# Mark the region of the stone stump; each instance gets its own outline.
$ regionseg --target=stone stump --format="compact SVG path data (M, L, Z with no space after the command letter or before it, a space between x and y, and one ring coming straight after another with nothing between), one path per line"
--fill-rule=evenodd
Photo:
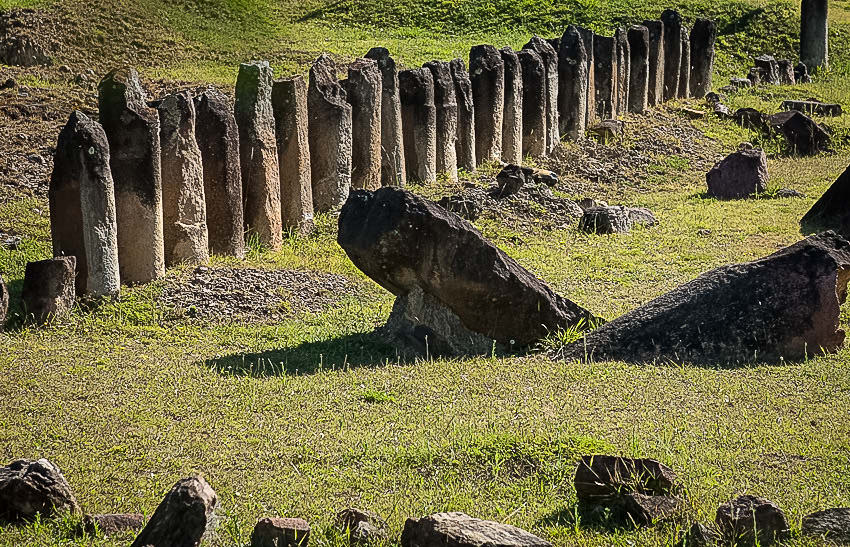
M214 512L218 504L217 495L209 484L201 477L191 477L179 480L166 495L134 542L130 547L197 547L205 534L215 523Z
M271 98L273 82L272 70L265 60L240 64L236 85L235 116L239 132L240 154L244 208L244 223L249 233L255 235L261 243L274 250L280 249L282 244L282 231L279 168L275 127Z
M517 53L508 47L500 49L505 73L505 80L504 109L502 135L502 162L521 164L523 155L522 142L523 126L522 122L523 112L523 83L522 70Z
M79 111L74 111L59 135L48 193L50 205L50 225L54 256L76 256L76 293L97 296L116 294L120 288L114 184L111 173L108 141L102 126ZM5 308L3 310L0 325L5 321Z
M628 35L630 58L630 70L628 102L628 112L642 114L648 106L649 81L649 56L650 44L648 27L640 25L632 25L628 31Z
M584 42L577 27L570 25L564 33L561 39L561 46L559 52L559 91L558 95L559 111L559 128L560 134L574 140L581 138L585 132L587 116L586 112L588 84L587 60L588 54L585 48Z
M159 130L159 118L156 110L148 107L137 73L134 68L122 68L109 72L98 85L98 102L100 122L104 129L110 146L110 166L115 188L115 200L120 280L132 283L145 283L162 276L165 270L164 258L161 171Z
M436 114L436 171L445 175L453 182L458 180L456 143L457 134L458 107L455 95L455 86L449 63L440 61L431 61L423 66L430 71L434 82L434 99Z
M712 90L712 75L715 56L714 47L717 35L717 29L714 21L700 18L695 21L690 36L690 95L696 98L702 98Z
M828 0L801 0L801 9L800 54L800 59L808 68L810 72L814 72L818 69L828 70L829 66L828 43Z
M536 51L540 56L543 62L546 79L545 93L546 101L546 153L551 153L560 142L560 134L558 126L558 55L549 43L545 39L535 36L522 48Z
M688 29L684 26L681 27L681 59L679 81L679 86L677 96L681 98L688 98L690 93L691 53L690 38Z
M366 54L366 58L376 60L382 77L381 118L381 179L382 185L402 185L406 179L402 131L401 110L398 87L398 70L394 61L385 47L374 47Z
M795 85L796 81L794 69L794 66L790 60L786 59L781 59L777 61L779 77L779 83L782 85Z
M767 168L767 160L764 151L760 149L749 149L735 152L716 164L706 175L707 186L709 195L721 199L732 199L741 198L766 191L769 178Z
M434 81L429 69L402 70L399 74L399 86L402 114L402 122L404 142L404 153L407 164L406 169L409 178L423 182L436 182L436 110L434 102Z
M676 98L679 90L679 84L682 53L682 19L680 14L676 10L666 9L661 16L661 20L664 26L664 87L663 100L666 101Z
M160 121L161 163L163 203L163 236L166 267L184 263L194 265L203 264L209 261L209 247L201 150L196 141L195 129L196 115L192 98L187 90L168 96L157 103Z
M545 89L546 79L544 65L539 55L534 50L521 50L518 55L523 77L523 105L522 122L523 126L522 145L522 156L540 157L546 155L546 130Z
M329 55L323 54L314 63L310 70L307 100L308 112L308 129L314 210L318 213L339 209L347 198L351 184L352 148L352 109L346 98L346 93L337 80L337 67Z
M490 45L476 45L471 48L469 70L471 79L475 121L475 153L478 164L501 160L501 146L503 119L504 95L504 64L498 50Z
M455 87L456 101L458 105L457 134L456 146L457 166L473 173L477 165L475 151L476 153L475 119L471 80L464 61L460 59L455 59L450 62L450 68Z
M76 295L75 288L75 274L76 258L72 256L62 256L49 259L27 263L25 273L21 295L22 302L27 318L31 318L35 324L44 324L56 318L60 318L68 315L73 307Z
M296 76L274 82L272 94L272 102L275 121L280 173L282 224L285 230L291 229L302 235L308 234L314 230L314 216L312 190L310 156L308 136L307 86L302 76Z
M664 68L665 67L664 26L663 22L658 20L647 20L642 23L649 30L649 71L648 106L654 106L664 101Z
M625 114L628 110L628 95L630 79L630 49L628 41L628 35L626 29L619 27L615 30L615 39L617 58L617 104L616 111L617 115Z
M474 518L459 512L439 513L419 518L407 518L401 537L401 547L481 547L488 546L511 547L552 547L550 543L524 530L511 525Z
M311 527L305 520L297 518L266 517L258 519L251 536L251 547L308 547Z
M764 75L763 82L772 85L779 85L780 81L778 64L775 58L771 55L765 55L767 54L758 56L754 60L754 64L756 68L762 69Z
M743 495L719 506L716 513L715 523L723 539L723 544L734 545L756 545L767 546L779 541L786 539L790 536L790 527L783 512L774 502L751 495Z
M587 58L587 87L586 94L587 98L585 127L588 127L596 121L596 103L595 80L594 38L594 33L589 29L578 26L575 27L579 33L583 43Z
M347 99L352 108L352 164L351 187L373 190L381 187L381 121L382 77L375 60L367 59L356 59L348 68L347 91Z
M242 194L242 181L239 146L239 135L232 102L226 95L218 90L210 88L194 98L196 113L195 135L200 150L203 167L204 193L210 253L238 257L244 257L244 224Z
M596 96L596 118L604 120L616 118L616 111L618 80L618 74L616 44L614 37L594 35L595 88Z

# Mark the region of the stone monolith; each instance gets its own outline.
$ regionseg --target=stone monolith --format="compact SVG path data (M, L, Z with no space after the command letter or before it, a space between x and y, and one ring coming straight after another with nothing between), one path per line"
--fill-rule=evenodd
M381 186L381 119L382 77L375 60L369 59L357 59L348 67L347 92L347 99L352 108L352 164L351 187L374 190Z
M523 106L523 85L522 70L517 53L508 47L500 49L505 73L505 86L502 137L502 161L507 163L522 164L522 142L523 126L522 122Z
M400 71L399 76L399 86L402 114L402 122L404 142L404 153L407 164L406 169L409 179L425 182L436 182L436 110L434 102L434 82L431 73L427 68Z
M559 131L561 135L573 140L583 137L586 126L587 115L586 111L587 105L588 80L587 61L588 54L580 32L574 25L570 25L564 33L561 39L561 46L559 52L559 91L558 95L559 111Z
M434 82L434 99L436 115L436 167L437 173L446 175L450 181L458 181L456 144L457 136L458 107L455 95L455 87L449 63L441 61L430 61L423 66L430 71Z
M596 118L603 120L616 118L616 111L618 80L618 74L616 44L614 37L594 35L595 90L596 94Z
M648 106L649 81L649 58L650 44L648 27L641 25L633 25L628 30L628 35L630 59L628 106L628 112L642 114Z
M681 55L679 81L677 96L681 98L687 98L690 93L690 85L691 63L690 55L691 51L689 31L685 26L681 26Z
M649 71L648 106L654 106L664 101L664 69L665 65L664 46L664 25L662 21L658 20L647 20L642 23L649 30Z
M695 21L690 36L690 60L691 64L690 79L690 95L696 98L702 98L712 90L712 77L715 55L714 47L717 35L717 27L713 20L700 18Z
M801 0L800 61L805 64L810 72L814 72L819 69L827 70L829 66L828 43L828 0Z
M521 50L518 55L523 77L522 150L522 156L540 157L546 154L546 104L545 93L546 77L544 64L539 54L532 50Z
M471 79L464 61L458 58L450 61L450 67L455 87L455 92L458 111L456 152L458 167L470 172L474 171L477 165L475 151L476 153L475 118Z
M546 78L545 94L546 98L546 148L547 154L552 152L560 142L560 135L558 123L558 55L549 43L544 39L535 35L522 49L531 49L537 52L543 61Z
M666 9L661 15L661 20L664 25L664 87L663 100L667 101L676 98L679 88L679 84L682 54L682 19L680 14L676 10Z
M407 180L404 161L401 110L398 86L398 70L394 61L385 47L374 47L366 54L366 58L376 60L382 77L381 120L381 177L382 185L401 185Z
M471 48L469 69L472 85L475 121L476 149L476 158L479 164L491 161L499 161L501 157L501 146L503 119L504 97L504 65L499 52L496 48L490 45L476 45Z

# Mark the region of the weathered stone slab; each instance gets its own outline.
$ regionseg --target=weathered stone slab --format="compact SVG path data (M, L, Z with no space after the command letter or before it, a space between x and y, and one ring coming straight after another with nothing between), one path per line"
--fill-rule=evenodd
M382 77L381 120L381 147L382 151L381 168L381 177L382 185L401 185L407 180L403 148L401 109L398 87L398 70L394 61L385 47L374 47L366 54L366 58L376 60Z
M831 137L823 128L808 116L801 112L792 110L787 112L782 112L767 116L766 122L771 130L784 136L791 153L804 156L813 155L829 149L831 145Z
M787 59L781 59L777 61L779 80L780 85L796 85L796 80L794 71L794 67L791 61Z
M333 60L324 53L314 63L310 70L307 101L308 109L308 129L314 209L317 213L332 211L340 208L347 198L351 185L352 153L352 106L347 102L346 93L337 80L337 68Z
M546 155L546 105L545 92L546 78L544 64L539 54L532 50L521 50L518 55L523 77L522 152L523 156L540 157Z
M763 75L762 82L772 85L778 85L780 82L778 64L775 58L771 55L760 55L754 59L754 66L763 70Z
M825 103L810 100L806 101L794 100L786 100L781 103L780 109L788 111L795 110L806 113L811 114L828 117L837 117L843 115L842 105Z
M560 136L558 124L558 55L549 43L544 39L538 36L534 36L522 49L531 49L538 53L543 61L546 80L545 92L546 102L546 150L547 154L551 153L560 142Z
M718 163L707 173L706 178L708 189L708 195L722 199L733 199L746 197L766 191L769 178L767 168L767 157L762 149L749 149L734 152Z
M50 205L50 225L54 256L76 256L76 293L98 296L117 294L120 288L114 184L111 173L108 141L102 126L79 111L74 111L59 135L48 193ZM0 323L6 320L4 307Z
M628 96L630 77L630 49L628 41L628 34L626 28L618 27L615 31L614 38L616 46L617 62L617 67L616 112L617 116L626 114L628 110Z
M282 224L285 230L291 229L304 236L314 230L314 216L308 131L307 86L301 75L287 79L275 81L273 85L272 102L275 120L280 172Z
M453 59L450 64L450 68L455 86L456 99L458 106L457 139L456 144L457 166L473 173L477 165L476 158L476 148L475 119L471 80L463 59Z
M298 518L265 517L258 520L251 535L251 547L306 547L309 543L311 527L305 520Z
M594 33L589 29L587 29L576 25L576 29L579 33L582 39L587 57L587 101L585 127L588 127L596 121L596 103L595 80L594 40Z
M407 164L406 169L409 179L425 182L436 182L436 110L434 102L434 82L431 73L426 67L422 69L407 70L399 72L399 86L403 121L404 153Z
M723 364L730 363L795 361L825 352L835 352L844 341L845 333L838 327L840 305L846 298L847 276L843 273L850 265L850 243L830 231L806 239L759 260L715 269L592 331L583 339L568 347L564 353L567 357L638 362L666 361Z
M110 145L110 167L115 188L115 198L119 268L121 281L133 283L145 283L162 276L165 270L164 257L159 119L156 110L148 107L135 68L120 68L112 71L105 76L98 86L99 117Z
M681 32L682 26L682 19L680 14L676 10L666 9L661 15L661 20L664 26L664 90L663 99L666 101L676 98L679 88L679 82L682 54Z
M595 90L596 94L596 118L601 120L616 119L616 113L618 78L616 43L613 37L594 35Z
M476 158L479 164L501 159L501 146L503 119L504 97L504 65L499 52L496 48L490 45L479 45L471 47L469 69L471 80L474 106L476 146Z
M587 97L588 85L587 59L588 55L580 31L574 25L570 25L562 36L559 53L559 90L558 94L559 112L559 125L560 135L576 140L584 136L586 126L587 114L586 110L588 101ZM525 65L523 65L523 76L525 80Z
M744 495L719 506L716 515L715 522L725 542L735 545L750 545L757 544L761 546L766 546L789 537L790 528L783 512L776 504L771 501L751 495Z
M75 274L76 256L61 256L49 259L27 263L21 295L22 302L27 318L32 320L37 324L44 324L56 318L60 318L68 315L73 307L76 295L75 288Z
M468 223L434 203L399 189L383 188L375 192L355 192L345 205L339 220L338 242L358 268L395 295L404 296L416 286L437 299L459 317L465 327L507 346L523 347L545 336L554 330L592 319L592 315L581 307L555 294L543 283L488 241Z
M203 168L204 192L210 253L238 257L244 256L244 224L242 194L242 180L239 150L239 135L232 102L225 94L211 87L194 98L196 113L195 135L201 154Z
M642 23L649 30L649 81L648 106L654 106L664 101L664 97L665 51L664 24L661 20L647 20Z
M685 508L685 503L677 497L660 495L647 495L636 493L632 493L622 496L623 512L629 521L638 526L648 526L677 519L683 515Z
M77 514L80 510L72 489L58 467L46 459L40 459L36 461L17 460L4 467L0 467L0 519L13 521L34 519L38 514L44 519L60 514Z
M206 214L202 157L196 141L195 128L196 115L193 100L188 90L168 96L155 104L160 116L161 165L163 204L163 236L166 267L184 263L192 265L205 264L209 259L209 245Z
M649 458L632 458L604 455L583 456L575 472L574 481L577 498L580 502L599 503L616 498L624 494L634 493L653 496L668 495L674 492L678 486L676 473L664 464Z
M130 547L198 547L204 534L214 525L213 513L218 503L216 494L210 485L201 477L192 477L179 480L166 495L151 517L144 529L135 539Z
M800 56L800 60L812 71L819 69L827 70L829 66L828 29L828 10L829 4L828 0L802 0L801 5Z
M405 524L401 540L402 547L432 547L438 545L445 547L551 547L550 543L524 530L510 525L473 518L463 513L456 512L452 513L439 513L417 519L409 518Z
M376 61L369 59L357 59L349 65L346 89L348 102L352 107L352 164L351 187L373 190L381 187L381 123L382 77Z
M450 181L458 181L456 141L457 137L458 106L455 95L455 86L449 63L440 61L432 61L424 65L431 73L434 83L434 100L436 111L436 172L446 175Z
M680 67L679 86L677 96L681 98L686 98L690 96L690 84L691 62L690 54L691 54L690 38L688 29L683 25L681 28L681 58Z
M649 105L649 65L650 41L648 27L640 25L634 25L629 28L627 36L629 44L630 61L628 103L628 112L642 114Z
M700 99L712 90L712 77L715 55L714 47L717 35L716 25L713 20L698 18L694 23L690 36L690 95Z
M279 249L282 244L282 228L280 194L280 172L275 131L275 124L271 99L273 83L272 69L265 60L240 64L236 85L235 116L239 133L244 222L249 233L257 237L261 243L272 249Z
M813 233L828 230L832 230L846 238L850 238L850 209L846 205L850 199L850 165L815 203L803 217L800 221L803 233Z
M507 163L522 163L523 152L522 147L523 123L523 101L524 93L522 69L517 53L508 47L500 49L500 52L504 66L505 85L502 136L502 147L501 160Z
M803 535L824 539L829 543L842 544L850 544L850 508L834 508L815 512L805 516L802 520L802 531Z

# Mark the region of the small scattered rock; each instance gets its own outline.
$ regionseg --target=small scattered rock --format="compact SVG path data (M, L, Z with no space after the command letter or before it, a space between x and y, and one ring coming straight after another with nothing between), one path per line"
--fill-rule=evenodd
M708 189L708 195L721 199L732 199L741 198L766 191L769 178L767 168L767 157L762 149L751 149L734 152L718 163L705 175Z
M732 118L736 123L745 129L750 129L759 132L765 132L767 129L767 125L765 119L765 115L753 108L740 108L733 113Z
M780 508L772 501L751 495L744 495L718 506L715 522L724 540L736 545L750 545L757 544L761 546L765 546L784 539L789 536L789 526L784 514Z
M675 492L678 487L676 474L672 469L654 459L644 458L630 458L606 455L583 456L575 472L574 482L577 498L580 502L599 503L615 499L622 495L634 493L649 496L666 496Z
M706 102L711 105L724 102L726 98L725 96L719 93L715 92L708 92L705 96Z
M720 535L714 527L709 527L696 521L688 530L680 541L676 545L676 547L711 547L716 545L720 539Z
M681 516L684 508L684 503L678 497L658 495L647 495L636 493L631 493L623 496L624 511L629 520L638 526L646 526L673 520Z
M417 519L411 518L407 519L402 534L401 547L551 547L550 543L522 529L510 525L474 518L459 512L439 513Z
M608 207L608 203L604 201L598 200L591 198L583 198L576 202L578 206L583 210L581 211L586 211L589 209L600 207Z
M715 103L713 106L713 113L722 119L727 119L732 117L730 109L725 105L721 103Z
M588 130L592 137L602 144L607 144L617 138L622 132L624 126L623 122L616 120L605 120L595 125Z
M693 119L701 119L705 117L705 111L689 108L683 108L679 111L688 118Z
M305 520L297 518L265 517L260 519L256 524L251 536L251 547L307 547L309 540L311 527Z
M730 85L734 88L739 89L752 87L753 84L751 80L747 78L736 78L730 78Z
M0 90L12 89L16 87L18 85L17 84L16 80L12 78L8 78L1 84L0 85Z
M137 532L143 528L144 524L144 516L139 513L132 513L128 514L103 514L85 515L83 523L83 528L85 532L92 535L99 534L106 536L120 535L130 532Z
M789 198L806 197L805 194L796 190L788 188L780 188L775 192L776 197L783 198Z
M481 203L467 194L456 194L458 195L446 196L440 199L437 204L449 211L469 221L474 221L479 218L483 211L483 207Z
M525 174L520 166L513 164L508 164L500 171L496 178L497 184L499 190L498 197L504 197L518 193L526 181Z
M21 296L25 312L37 324L44 324L54 319L66 316L72 309L76 295L75 284L76 256L64 256L33 262L27 262Z
M351 545L362 545L371 543L377 541L388 539L388 527L386 522L378 514L371 511L366 511L353 508L349 508L341 511L336 517L336 526L343 533L348 533Z
M4 467L0 467L0 519L15 521L32 519L37 515L46 518L59 514L68 513L74 514L79 513L79 507L71 487L57 466L46 459L40 459L36 461L17 460Z
M631 226L627 209L622 206L610 206L606 207L598 207L586 209L579 223L578 230L589 233L602 234L629 233Z
M828 543L845 544L850 544L850 508L835 508L814 512L802 518L802 534L825 539Z

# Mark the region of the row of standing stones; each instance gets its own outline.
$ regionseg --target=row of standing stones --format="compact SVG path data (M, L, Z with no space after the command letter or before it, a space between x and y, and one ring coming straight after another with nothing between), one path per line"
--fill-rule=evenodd
M788 538L792 532L783 511L773 502L751 495L742 495L718 506L714 524L709 527L690 518L686 506L686 490L673 470L656 460L605 455L591 455L580 458L573 479L577 502L576 510L585 524L608 520L612 525L650 526L661 523L692 524L677 540L681 547L768 545ZM131 547L197 547L217 523L218 498L212 487L200 475L178 480L147 521L141 513L85 515L76 533L112 535L138 533ZM79 515L81 510L72 488L56 465L45 459L34 461L18 460L0 469L0 521L15 522L66 514ZM463 513L452 512L407 519L401 535L401 547L552 547L549 542L515 526L474 518ZM299 518L263 517L256 523L250 541L251 547L308 547L311 528L307 521ZM389 540L387 523L374 512L348 508L336 514L335 529L347 537L352 546ZM833 508L812 513L802 519L801 534L838 544L850 542L850 508Z

